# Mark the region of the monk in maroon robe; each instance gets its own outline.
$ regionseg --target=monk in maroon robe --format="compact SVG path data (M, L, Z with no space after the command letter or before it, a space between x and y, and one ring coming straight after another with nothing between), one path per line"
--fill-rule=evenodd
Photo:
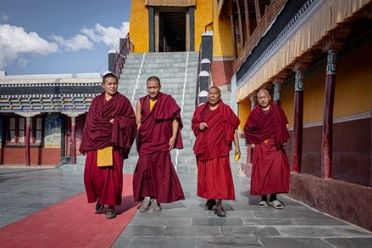
M137 101L136 108L136 117L138 128L137 147L139 158L133 176L133 189L135 201L143 201L138 211L146 212L152 204L154 211L162 211L160 203L170 203L176 201L185 199L183 191L178 177L171 160L170 152L173 148L182 149L183 146L181 134L182 124L180 113L180 108L172 96L160 92L161 85L159 77L153 76L148 78L147 83L147 87L148 95L142 97Z
M93 99L86 120L82 135L82 140L79 150L86 154L86 158L84 176L84 183L89 204L96 202L96 212L103 210L105 204L109 206L106 212L106 219L114 219L116 215L114 207L121 204L122 198L123 174L123 159L127 158L131 147L134 141L136 133L136 129L135 114L130 102L125 96L117 92L118 86L118 79L113 73L109 72L103 76L103 81L102 85L105 91ZM99 167L101 161L104 161L102 166Z
M283 148L290 137L288 130L288 121L283 109L276 105L270 103L271 98L267 90L263 89L258 92L257 99L259 105L252 110L245 125L244 130L247 144L253 149L252 162L251 187L251 195L261 195L261 201L258 207L266 207L268 204L278 209L283 209L283 204L275 198L278 193L285 193L289 192L290 178L290 172L289 163L284 148ZM267 194L271 194L268 202L267 200Z
M233 180L230 166L229 153L232 148L232 142L235 146L235 155L240 156L240 150L238 136L235 131L241 122L229 106L225 105L221 99L221 93L218 87L213 86L209 90L208 97L208 102L201 105L195 110L192 120L192 129L196 138L193 149L196 156L198 169L197 196L208 199L205 208L207 210L211 210L216 205L216 214L221 217L227 216L222 204L222 199L231 200L235 200L235 194Z

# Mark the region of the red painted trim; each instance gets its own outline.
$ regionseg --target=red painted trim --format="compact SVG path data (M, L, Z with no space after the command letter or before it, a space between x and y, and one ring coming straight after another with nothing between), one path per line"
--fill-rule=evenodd
M71 162L72 164L76 164L76 137L75 120L74 120L70 123L72 123L71 128ZM75 118L74 116L73 118Z
M26 118L26 127L25 144L25 162L26 166L30 166L31 165L30 148L30 129L29 120L27 120L27 118L31 118L29 117Z

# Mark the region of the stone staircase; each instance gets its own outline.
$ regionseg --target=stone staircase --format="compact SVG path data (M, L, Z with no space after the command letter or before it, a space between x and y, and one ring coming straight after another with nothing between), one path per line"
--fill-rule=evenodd
M173 163L179 174L195 174L196 170L196 160L192 149L195 139L194 135L191 129L191 121L195 108L195 98L196 82L198 74L197 68L198 66L198 52L177 52L173 53L157 53L135 54L129 54L124 68L121 77L119 85L119 92L126 95L132 102L134 108L137 100L142 96L147 94L146 87L146 81L149 76L159 76L162 86L161 91L165 93L170 94L174 97L181 108L181 113L183 124L182 134L184 146L184 149L175 149L171 151ZM124 163L124 171L127 173L133 173L138 157L135 144L128 158ZM231 164L234 174L239 172L240 164L233 161L233 155L232 152L230 156L232 164ZM244 147L242 150L243 154L241 161L247 158ZM225 91L223 98L230 98L229 93ZM228 103L232 101L223 99Z
M120 78L118 91L128 97L131 102L134 109L136 103L139 98L147 94L146 85L146 81L149 76L159 76L161 83L161 92L172 95L175 99L181 108L181 113L183 124L182 134L184 147L183 149L175 149L171 151L172 159L174 165L179 174L196 174L196 160L192 149L195 139L194 135L191 129L191 121L195 108L195 102L196 82L198 74L198 52L173 52L171 53L132 53L128 55ZM138 158L136 146L134 143L128 158L124 162L124 173L132 174L135 168ZM230 158L233 174L241 174L240 167L240 162L246 161L246 153L245 142L241 141L241 146L242 156L239 162L233 162L234 154L230 151ZM229 92L223 92L222 98L226 104L231 104ZM81 157L76 160L83 164L84 157Z

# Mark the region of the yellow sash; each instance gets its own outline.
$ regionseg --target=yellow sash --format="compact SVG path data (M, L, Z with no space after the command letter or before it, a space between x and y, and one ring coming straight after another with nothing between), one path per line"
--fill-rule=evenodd
M154 101L150 99L149 104L150 102L150 112L152 110L156 102L156 100Z
M109 166L113 166L113 147L111 146L109 147L108 147L100 149L97 150L97 166L100 167Z

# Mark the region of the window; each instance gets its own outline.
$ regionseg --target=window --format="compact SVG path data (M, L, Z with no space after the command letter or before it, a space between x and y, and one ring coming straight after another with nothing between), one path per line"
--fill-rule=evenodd
M7 130L5 134L5 141L6 145L25 145L26 127L26 118L22 117L14 116L4 117L5 123L5 130ZM30 145L40 145L42 140L42 117L32 117L30 123Z

